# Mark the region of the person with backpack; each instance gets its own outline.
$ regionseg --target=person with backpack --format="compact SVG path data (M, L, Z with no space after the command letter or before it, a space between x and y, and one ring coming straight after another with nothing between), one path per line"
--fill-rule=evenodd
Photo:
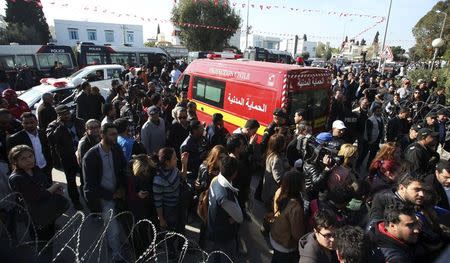
M294 167L296 160L300 160L304 161L310 157L312 153L312 149L309 146L313 139L312 132L312 127L305 122L301 122L296 126L297 135L288 145L286 151L287 156L290 166Z
M242 211L237 200L238 189L233 186L231 182L235 179L238 174L238 160L230 156L226 156L220 160L220 173L217 177L217 180L213 180L209 189L209 200L207 226L207 236L210 243L211 251L215 251L219 250L224 252L233 261L236 259L237 237L239 226L243 221ZM230 262L227 258L219 254L215 254L214 257L213 262Z
M304 178L302 174L296 171L289 171L283 176L280 188L276 191L273 204L273 211L274 215L269 237L274 251L271 263L297 263L299 259L298 249L297 248L299 239L305 234L306 227L304 220L303 205L303 201L300 193L304 190Z
M208 191L210 184L215 177L219 175L220 172L219 167L220 159L227 154L226 148L221 145L215 145L209 153L205 160L200 166L197 179L195 183L196 192L200 192L199 199L199 203L197 209L197 213L202 221L201 223L200 230L199 245L202 249L204 247L206 239L206 228L208 208Z

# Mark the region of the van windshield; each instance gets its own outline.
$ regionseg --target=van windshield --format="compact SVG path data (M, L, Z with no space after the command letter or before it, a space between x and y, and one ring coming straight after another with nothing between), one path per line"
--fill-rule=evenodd
M329 103L329 98L328 89L318 89L314 90L302 91L295 93L290 93L290 119L293 119L295 111L300 108L305 109L306 112L304 117L307 121L311 121L328 115Z

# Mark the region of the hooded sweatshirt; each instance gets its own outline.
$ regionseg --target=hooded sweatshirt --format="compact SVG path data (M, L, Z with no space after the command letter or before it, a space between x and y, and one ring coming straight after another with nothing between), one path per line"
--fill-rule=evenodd
M302 237L299 241L299 250L300 258L299 263L314 263L318 262L323 263L337 263L339 262L336 255L336 251L329 250L321 246L316 239L314 232L311 232Z

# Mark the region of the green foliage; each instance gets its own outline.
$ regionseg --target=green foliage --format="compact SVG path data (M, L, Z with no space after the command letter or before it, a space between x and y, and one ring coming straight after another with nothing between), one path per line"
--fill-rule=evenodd
M44 44L48 43L51 37L48 24L41 8L37 7L35 1L14 1L16 2L8 1L7 2L5 21L7 23L6 36L6 42L16 42L20 44Z
M180 38L189 50L220 51L226 46L228 40L236 31L241 23L241 19L229 5L221 5L215 6L213 1L200 1L194 2L190 0L181 0L178 5L176 5L172 11L172 22L176 25L180 25ZM223 27L232 29L231 31L217 30L202 28L195 28L181 25L184 23L189 23L199 25Z
M442 69L435 69L432 74L430 70L431 69L418 69L410 71L407 72L408 79L410 79L413 86L413 88L419 79L422 79L426 81L431 81L431 80L433 76L437 76L438 78L438 86L442 86L448 88L446 89L450 88L450 69L448 68L444 68Z
M377 31L373 41L373 43L379 43L379 32Z
M407 51L400 46L394 46L392 47L391 48L392 52L394 56L394 61L404 61L407 59L404 57L404 53Z
M147 41L149 42L145 42L144 45L146 47L155 47L156 45L156 41Z
M445 87L446 95L446 96L449 101L450 97L450 68L446 67L448 68L438 69L434 70L432 74L430 70L431 69L420 69L409 71L407 73L407 78L411 81L412 87L415 87L419 79L422 79L426 81L431 81L433 76L437 76L438 78L438 86L441 87ZM399 78L397 81L396 79L396 84L399 88L402 82Z
M319 57L327 61L332 57L332 48L328 47L324 44L320 42L319 42L316 49L316 53L317 57Z
M450 14L450 0L443 0L445 1L440 1L424 16L419 20L412 30L412 32L416 40L416 44L412 50L410 50L411 55L417 60L424 59L430 59L433 55L434 51L431 45L432 41L440 36L442 25L444 18L444 14L434 12L439 10L444 13ZM447 20L445 27L444 26L443 38L447 40L444 46L439 49L438 56L441 56L445 54L448 56L447 51L449 48L449 44L448 37L450 33L450 21Z
M308 60L310 56L310 53L308 52L303 52L302 54L301 52L301 56L304 60Z

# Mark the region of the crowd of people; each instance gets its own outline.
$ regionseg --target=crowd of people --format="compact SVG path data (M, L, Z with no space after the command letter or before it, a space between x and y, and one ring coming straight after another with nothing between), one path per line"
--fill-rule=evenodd
M35 231L28 230L33 239L49 241L55 233L55 222L71 205L74 209L98 213L98 218L109 224L105 237L113 262L125 262L134 259L146 251L152 238L141 225L129 239L131 229L120 219L110 220L111 216L129 210L136 220L148 219L160 230L184 234L189 217L201 222L198 245L207 251L223 250L232 261L236 259L241 245L237 242L243 220L251 220L248 204L250 198L264 205L265 211L261 231L273 252L272 262L419 262L436 259L445 249L449 240L450 163L448 159L450 147L446 103L444 88L437 86L437 80L421 81L414 87L406 77L400 87L370 67L359 72L335 72L331 85L332 99L325 131L314 135L308 109L296 109L292 120L284 109L275 109L273 119L259 141L257 133L261 123L251 118L240 128L230 131L224 127L224 115L213 113L209 124L198 121L195 102L189 101L186 90L176 90L174 85L162 85L158 82L174 83L181 73L180 69L166 67L161 71L127 67L121 75L123 82L112 81L109 95L103 99L97 88L84 81L74 96L76 107L73 112L66 105L54 105L52 93L43 93L42 102L34 115L12 89L3 90L0 107L0 198L8 197L11 202L0 202L0 219L12 239L16 238L17 214L21 209L15 203L24 205L35 227ZM180 238L173 236L166 241L169 260L177 260L183 245ZM64 187L52 181L52 171L55 166L66 175L68 199L64 198ZM252 175L258 177L259 183L255 191L251 190ZM226 262L226 257L216 254L214 262ZM52 253L50 248L42 257L48 260ZM81 182L80 188L76 182L78 176Z

